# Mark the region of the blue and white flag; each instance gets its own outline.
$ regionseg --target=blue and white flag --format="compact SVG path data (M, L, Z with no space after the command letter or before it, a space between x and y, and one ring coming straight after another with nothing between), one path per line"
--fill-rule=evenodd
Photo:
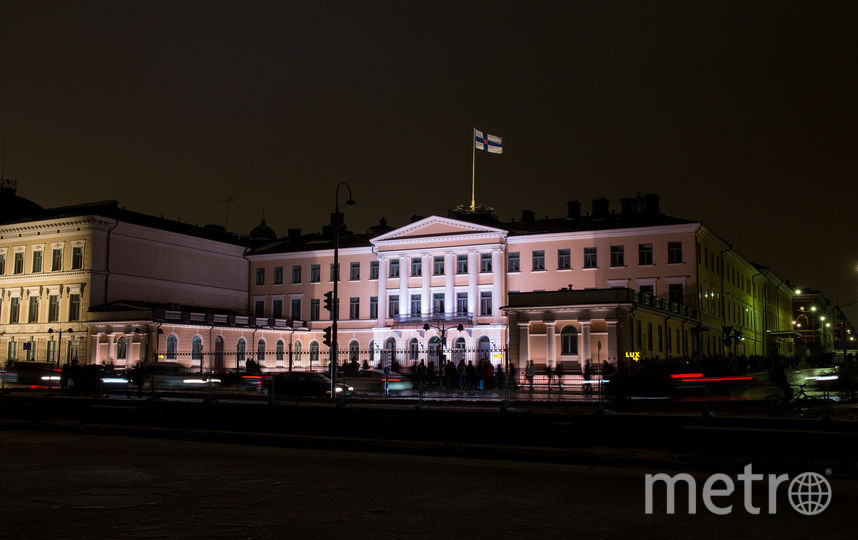
M490 153L501 154L503 153L502 142L502 138L494 135L488 134L474 128L475 145L475 149L486 151Z

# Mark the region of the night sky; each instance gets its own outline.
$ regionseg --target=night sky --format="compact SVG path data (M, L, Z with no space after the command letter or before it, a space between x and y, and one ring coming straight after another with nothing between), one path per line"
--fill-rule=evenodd
M282 236L290 226L317 231L332 212L335 183L349 181L358 205L346 212L349 227L362 232L384 215L393 226L407 223L412 215L439 214L470 199L472 127L504 137L504 155L477 155L477 201L495 207L502 219L519 218L524 207L539 215L563 216L567 200L613 199L648 192L659 193L665 213L705 222L746 257L803 286L819 288L839 303L858 302L858 187L858 2L461 2L74 2L4 1L0 6L0 130L8 135L5 176L19 180L19 194L47 207L111 199L133 210L201 224L225 222L226 198L231 197L229 229L247 233L262 217ZM858 323L858 305L847 311Z

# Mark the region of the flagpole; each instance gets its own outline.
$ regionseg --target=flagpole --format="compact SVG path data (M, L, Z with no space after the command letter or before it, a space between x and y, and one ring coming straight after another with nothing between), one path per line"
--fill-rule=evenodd
M471 140L472 154L472 188L471 211L475 211L475 137L476 131L474 127L473 129Z

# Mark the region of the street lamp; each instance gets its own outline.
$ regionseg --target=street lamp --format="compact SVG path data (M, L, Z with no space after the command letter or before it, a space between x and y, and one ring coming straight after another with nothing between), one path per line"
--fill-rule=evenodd
M441 336L441 345L439 359L439 391L443 385L443 371L446 366L446 360L442 365L441 361L446 359L445 351L446 339L446 334L447 330L452 329L452 325L448 326L441 323L431 325L427 323L423 326L424 331L427 331L433 328L440 332ZM464 327L461 323L454 327L460 332L464 331Z
M57 360L57 367L60 367L61 350L63 330L61 327L58 331L58 337ZM65 332L69 334L73 334L74 332L73 328L68 328ZM54 332L54 328L48 329L48 333L52 335Z
M334 274L333 278L332 313L330 356L329 368L331 381L331 398L336 400L336 378L337 374L338 350L337 325L339 308L338 291L338 284L340 273L338 254L340 229L342 225L342 219L339 210L339 199L340 187L345 186L348 191L348 200L344 203L348 206L352 206L356 203L352 198L352 194L350 186L346 182L341 182L337 185L335 193L334 226Z

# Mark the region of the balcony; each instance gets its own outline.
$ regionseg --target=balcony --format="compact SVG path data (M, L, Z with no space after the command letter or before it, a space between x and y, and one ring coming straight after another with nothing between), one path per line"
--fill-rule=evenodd
M437 313L425 314L393 315L394 325L410 326L413 325L421 326L427 323L432 324L445 323L472 323L475 314L468 312L459 312L457 313Z

